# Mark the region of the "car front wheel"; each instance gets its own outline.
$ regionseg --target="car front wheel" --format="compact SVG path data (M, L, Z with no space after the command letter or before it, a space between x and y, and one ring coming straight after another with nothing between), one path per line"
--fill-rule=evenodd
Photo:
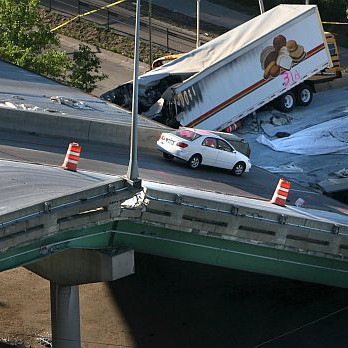
M196 169L200 167L201 163L202 160L200 155L199 154L195 154L189 159L188 163L187 161L189 167L192 169Z
M236 163L232 170L233 175L238 176L242 175L244 173L245 169L245 163L241 162L237 162L239 163Z

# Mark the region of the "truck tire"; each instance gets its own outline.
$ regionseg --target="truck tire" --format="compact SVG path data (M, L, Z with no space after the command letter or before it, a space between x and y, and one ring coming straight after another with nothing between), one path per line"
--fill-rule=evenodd
M281 111L286 112L284 113L290 112L293 110L296 104L295 99L296 101L294 93L291 91L287 91L277 99L277 108Z
M302 106L307 106L311 104L313 97L313 91L311 87L305 84L302 84L298 86L296 90L296 101L297 105Z

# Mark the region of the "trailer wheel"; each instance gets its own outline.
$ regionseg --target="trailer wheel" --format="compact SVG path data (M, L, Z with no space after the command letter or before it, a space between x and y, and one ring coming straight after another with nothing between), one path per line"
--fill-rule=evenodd
M313 97L313 91L311 87L305 84L303 84L299 86L296 91L296 99L297 105L303 106L307 106L311 104Z
M285 112L290 112L294 109L295 105L295 96L293 92L292 91L288 91L281 95L282 96L278 97L277 104L279 110Z

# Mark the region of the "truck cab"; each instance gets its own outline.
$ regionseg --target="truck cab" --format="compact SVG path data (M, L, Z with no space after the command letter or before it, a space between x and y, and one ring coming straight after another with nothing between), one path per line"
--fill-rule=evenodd
M333 34L329 32L325 32L326 42L327 40L328 47L333 65L331 68L327 68L323 70L319 73L315 75L308 79L308 81L312 81L314 84L319 83L328 82L333 80L337 78L341 78L342 76L341 68L340 63L338 52L337 44L335 38Z

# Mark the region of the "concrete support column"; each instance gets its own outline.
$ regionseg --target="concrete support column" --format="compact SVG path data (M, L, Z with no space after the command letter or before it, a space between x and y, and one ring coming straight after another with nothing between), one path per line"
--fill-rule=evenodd
M54 282L50 282L51 304L51 315L52 337L52 343L54 348L81 348L80 327L79 302L79 290L78 286L61 285Z

